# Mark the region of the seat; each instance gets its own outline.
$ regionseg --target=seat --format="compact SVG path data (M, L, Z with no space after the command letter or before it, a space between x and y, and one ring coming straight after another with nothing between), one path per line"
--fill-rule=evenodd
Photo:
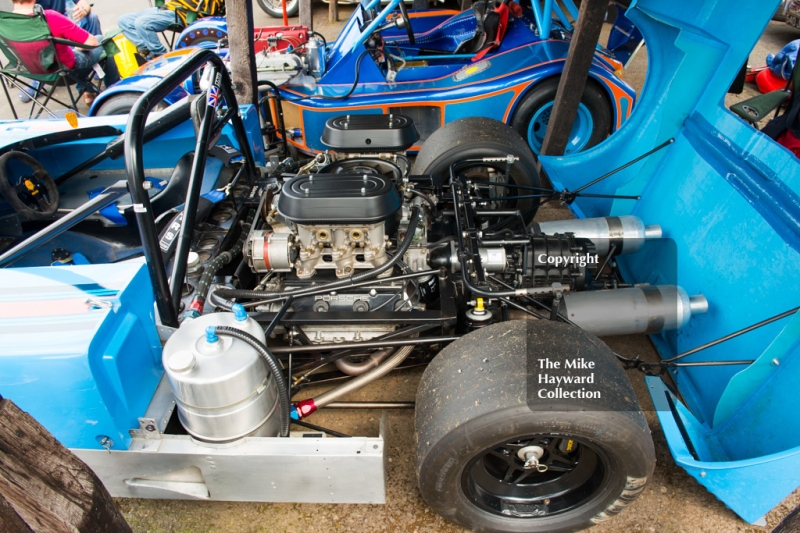
M788 103L786 108L787 112L797 104L796 88L800 87L800 70L797 66L798 60L793 68L791 75L784 88L774 91L756 96L733 105L730 107L731 111L755 126L756 123L767 117L770 113L775 112L774 118L777 118L784 103Z
M497 6L494 0L479 0L472 5L476 23L476 30L472 37L461 42L453 54L477 54L473 60L477 61L483 58L487 53L500 45L507 29L509 14L507 0L501 0Z
M71 69L62 64L57 55L55 45L60 44L88 50L96 48L88 45L54 37L48 25L42 9L37 5L32 16L7 12L0 12L0 50L9 62L5 65L0 64L0 72L4 92L15 118L19 118L9 92L9 87L13 87L21 91L29 90L33 92L28 118L38 117L45 111L52 117L57 117L47 106L51 101L78 112L77 103L84 92L89 91L95 94L99 92L100 80L94 86L92 79L94 68L78 69ZM109 37L100 44L104 49L103 58L112 56L120 51ZM63 101L54 95L58 86L64 86L69 96L69 103ZM82 83L84 87L75 93L72 89L72 85Z

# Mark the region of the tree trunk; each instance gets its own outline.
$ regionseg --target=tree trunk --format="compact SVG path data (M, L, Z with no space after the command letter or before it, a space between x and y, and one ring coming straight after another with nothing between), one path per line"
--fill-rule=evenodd
M566 60L557 91L554 104L541 150L541 155L563 155L567 145L580 102L599 38L604 18L608 5L608 0L585 0L581 3L578 17ZM549 36L541 36L544 40Z
M254 49L254 26L252 0L239 0L226 3L226 16L228 28L228 35L231 60L231 74L238 103L242 105L252 104L256 106L258 97Z
M333 23L339 21L338 7L338 0L330 0L329 5L329 22Z
M313 20L312 11L311 0L299 0L299 23L301 26L305 26L310 30L308 31L313 31Z
M9 400L3 398L0 402L0 530L5 532L66 533L130 533L130 528L102 483L90 468L63 446L43 427Z

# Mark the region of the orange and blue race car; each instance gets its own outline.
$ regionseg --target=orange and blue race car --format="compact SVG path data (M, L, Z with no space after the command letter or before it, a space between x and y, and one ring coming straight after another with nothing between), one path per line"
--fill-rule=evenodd
M308 153L326 150L320 139L326 120L345 114L402 114L413 118L421 138L414 151L439 127L464 117L479 116L494 118L512 126L526 139L535 154L540 151L572 36L572 23L578 11L567 1L567 14L554 2L518 4L508 0L499 3L479 1L467 12L440 10L409 12L400 0L393 0L383 7L378 0L362 0L334 43L327 44L322 36L301 27L256 28L256 62L259 80L265 92L277 91L280 98L269 98L269 107L282 136L299 150ZM636 92L621 79L622 64L608 52L598 46L565 153L575 153L595 145L622 125L631 113ZM227 34L224 19L204 19L186 29L178 40L177 50L145 66L136 75L121 81L99 97L92 109L92 114L126 111L113 103L131 105L135 97L181 63L189 46L216 47L222 56ZM185 87L167 98L167 103L179 100L199 84L187 83Z

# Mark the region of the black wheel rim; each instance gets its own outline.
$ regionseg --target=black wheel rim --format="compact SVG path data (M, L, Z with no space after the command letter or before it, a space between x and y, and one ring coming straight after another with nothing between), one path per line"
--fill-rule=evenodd
M493 514L510 517L529 518L546 517L567 512L580 507L595 499L602 490L609 471L608 459L600 450L582 440L569 436L544 435L516 438L491 446L474 457L463 471L461 485L465 496L480 508ZM528 468L520 455L528 451L528 457L541 454L537 461L530 462Z

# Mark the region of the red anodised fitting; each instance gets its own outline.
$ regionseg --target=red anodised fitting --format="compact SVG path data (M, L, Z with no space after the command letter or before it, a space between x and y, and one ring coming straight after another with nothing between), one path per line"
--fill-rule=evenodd
M306 417L316 411L317 407L313 399L306 399L292 405L291 414L291 418L298 420Z

